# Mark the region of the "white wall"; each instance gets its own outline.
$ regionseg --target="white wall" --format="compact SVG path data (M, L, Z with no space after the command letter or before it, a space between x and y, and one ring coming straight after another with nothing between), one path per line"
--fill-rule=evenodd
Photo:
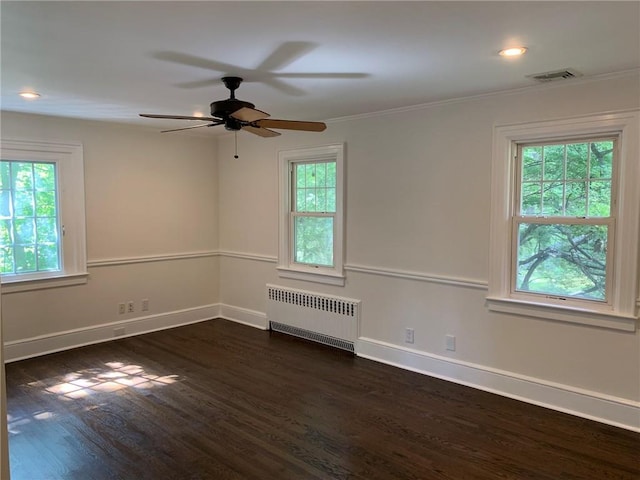
M330 122L327 131L321 134L288 132L280 138L264 139L246 135L238 136L239 160L233 160L233 136L223 137L219 143L221 279L220 293L224 311L264 327L265 282L362 299L361 339L356 348L363 355L568 411L640 429L640 334L488 312L485 303L488 264L492 141L493 125L569 117L638 107L640 95L638 73L542 87ZM335 143L346 142L346 255L347 285L343 288L277 278L275 267L277 252L277 150ZM404 328L415 329L415 343L410 351L404 341ZM456 335L457 351L445 351L445 334ZM615 404L616 413L606 412L608 402Z
M88 265L89 279L86 285L16 293L3 293L2 301L6 360L83 343L113 338L115 327L124 327L126 335L214 316L218 299L218 237L217 166L215 138L180 135L163 135L155 130L131 126L2 112L2 138L82 142L84 154ZM135 313L122 315L118 314L118 302L135 301ZM149 312L141 312L140 300L149 299Z

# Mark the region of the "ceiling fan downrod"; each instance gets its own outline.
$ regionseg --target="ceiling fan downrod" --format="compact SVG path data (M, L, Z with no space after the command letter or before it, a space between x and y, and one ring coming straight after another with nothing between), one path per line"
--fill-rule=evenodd
M239 87L243 80L243 79L239 77L230 76L228 77L222 77L222 81L226 87L230 90L230 99L235 99L235 92Z

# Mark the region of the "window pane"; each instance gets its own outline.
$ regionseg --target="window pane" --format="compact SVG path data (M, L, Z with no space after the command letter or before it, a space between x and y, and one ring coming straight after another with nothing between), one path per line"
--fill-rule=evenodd
M56 189L55 172L55 165L46 163L40 163L34 164L35 182L35 186L36 190L47 190L52 191Z
M0 247L0 273L8 273L10 274L15 273L14 259L13 252L13 248L8 246Z
M564 176L564 145L547 145L543 147L544 169L544 180L551 180L562 179Z
M586 182L570 182L566 184L565 214L569 216L582 217L587 215L587 205Z
M35 244L35 229L34 220L31 218L27 219L16 219L14 223L15 243L22 245L31 244Z
M57 242L57 232L56 223L57 223L55 218L37 218L36 221L36 239L38 244L45 243L53 243Z
M316 165L314 164L306 164L305 167L305 184L307 188L312 188L316 186Z
M305 194L305 207L303 211L308 212L315 212L319 210L316 207L316 194L315 189L306 189Z
M2 161L0 164L0 189L11 189L11 169L10 162Z
M294 221L294 261L298 263L327 266L333 266L333 217L307 217L297 216Z
M320 163L316 165L316 186L319 187L325 187L326 185L326 168L327 164L325 163Z
M305 186L305 170L306 164L296 164L295 169L296 184L296 188L304 188Z
M33 178L32 163L22 162L12 162L12 172L13 188L16 190L33 190Z
M590 178L609 179L612 177L613 145L613 141L609 140L608 141L594 142L590 144L591 161L590 164Z
M611 190L611 181L593 181L589 183L589 207L588 215L592 217L606 217L610 216Z
M39 191L35 193L36 205L36 216L41 217L57 217L56 208L56 195L54 191Z
M566 175L567 179L583 180L587 178L588 143L581 143L577 144L567 144L567 156Z
M34 216L34 196L32 191L14 191L14 203L13 208L15 217L30 217Z
M519 225L519 237L517 257L517 269L516 290L526 292L596 300L605 300L606 271L606 258L608 227L604 225L554 225L525 223Z
M0 245L7 245L12 243L11 228L11 220L0 220Z
M306 201L305 194L306 196L306 189L302 188L303 189L298 189L296 190L295 199L295 211L301 212L305 211Z
M328 187L334 187L335 189L336 183L336 162L328 162L326 163L327 167L326 179L326 183Z
M36 267L35 246L15 246L15 257L16 273L23 273L32 272L36 271Z
M8 190L2 190L0 193L0 218L11 218L11 192Z
M42 244L38 246L37 262L37 267L38 271L52 271L59 270L59 261L57 245L55 244Z
M316 211L321 212L327 212L327 207L326 203L327 197L327 190L324 188L319 188L316 192Z
M326 212L331 213L335 213L336 211L336 192L335 188L330 188L332 189L327 189L326 196L327 194Z
M523 181L530 180L539 181L542 177L542 147L538 146L531 147L523 147L523 162L522 177Z
M564 191L563 184L555 182L553 183L545 183L543 186L543 203L542 214L545 215L554 216L563 215L563 195Z
M541 215L541 202L542 198L541 185L539 182L534 183L530 182L522 184L521 205L521 213L524 215Z

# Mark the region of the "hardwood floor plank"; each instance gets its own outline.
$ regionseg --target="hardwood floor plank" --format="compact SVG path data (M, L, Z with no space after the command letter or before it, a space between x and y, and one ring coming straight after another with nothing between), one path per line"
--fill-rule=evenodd
M640 434L601 424L363 359L342 351L276 333L262 331L223 320L211 321L7 364L7 382L12 480L75 479L112 479L319 480L340 479L387 480L600 479L639 480Z

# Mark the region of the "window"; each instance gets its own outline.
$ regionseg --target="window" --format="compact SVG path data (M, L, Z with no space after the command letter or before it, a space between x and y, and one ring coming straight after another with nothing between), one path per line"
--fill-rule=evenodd
M500 127L495 130L492 188L491 246L488 306L492 310L634 331L636 322L638 215L638 113L633 112L586 117L579 119Z
M85 224L84 213L84 187L82 149L81 145L7 140L3 140L0 161L0 273L5 292L18 291L81 283L86 282Z
M279 153L280 169L280 246L278 271L280 276L344 286L342 247L343 216L342 212L343 164L343 145L330 145L321 147L283 151Z

